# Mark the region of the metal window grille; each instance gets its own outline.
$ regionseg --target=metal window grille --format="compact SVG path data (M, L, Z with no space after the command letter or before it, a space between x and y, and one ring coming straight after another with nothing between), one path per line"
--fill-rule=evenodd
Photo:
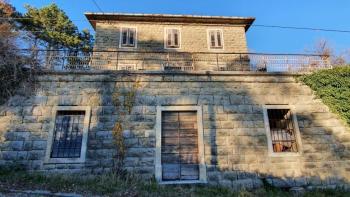
M55 123L54 136L51 152L51 158L78 158L80 157L82 142L83 131L85 112L83 111L58 111L56 117Z
M274 152L298 152L298 147L296 139L295 129L294 127L292 114L290 109L267 109L268 115L270 130L273 149Z

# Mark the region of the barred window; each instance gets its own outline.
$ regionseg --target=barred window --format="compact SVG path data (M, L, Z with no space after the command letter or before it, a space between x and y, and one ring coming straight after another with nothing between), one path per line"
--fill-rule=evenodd
M81 153L83 133L85 113L85 111L58 111L56 116L55 125L53 136L52 147L50 157L53 158L79 158Z
M208 35L209 33L209 39L210 49L222 49L223 47L223 34L221 30L209 30Z
M290 109L267 109L268 120L270 129L271 141L273 149L273 152L298 152L298 147L296 135L295 126L293 123L293 119L292 114Z
M123 27L121 31L121 47L135 47L136 45L136 28L125 28Z

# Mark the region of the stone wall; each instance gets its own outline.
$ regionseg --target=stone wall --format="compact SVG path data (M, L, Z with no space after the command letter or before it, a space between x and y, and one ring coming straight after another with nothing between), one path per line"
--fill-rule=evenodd
M113 141L112 130L118 115L112 101L112 93L130 88L137 80L141 80L141 87L137 92L135 104L130 115L125 116L130 125L123 132L127 148L125 168L146 177L153 177L155 173L155 143L156 106L187 105L201 106L203 111L204 145L208 184L218 184L234 188L246 187L250 188L261 186L263 177L276 186L333 186L350 182L350 132L348 127L333 114L329 110L313 93L307 86L297 83L292 75L283 75L221 72L171 73L138 71L131 73L122 72L86 73L48 73L39 77L37 91L29 98L15 96L0 108L0 165L22 165L31 170L58 172L73 172L96 173L112 170L113 158L117 152ZM67 106L91 106L91 118L88 139L86 162L81 164L43 164L53 108L60 105ZM269 157L262 104L288 104L295 105L303 149L300 156L286 157Z

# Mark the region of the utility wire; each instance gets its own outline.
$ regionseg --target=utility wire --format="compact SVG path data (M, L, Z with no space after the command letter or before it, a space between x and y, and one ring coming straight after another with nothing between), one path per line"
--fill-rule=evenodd
M289 29L302 30L320 31L332 32L345 33L350 33L350 30L345 30L333 29L319 28L307 27L303 27L287 26L270 25L268 25L256 24L255 26L254 24L250 26L256 27L273 28Z
M273 25L257 24L253 24L250 26L254 27L269 28L287 29L298 30L317 31L331 32L342 33L350 33L350 30L336 29L321 28L309 27L305 27L289 26ZM4 17L0 17L0 20L34 20L31 18L19 18L21 17L15 18L14 17L8 18ZM82 21L86 22L86 20L82 19L80 19L70 20L72 21ZM103 12L101 8L96 4L96 7L102 12ZM47 19L50 21L55 21L58 19ZM102 21L100 20L88 20L91 21ZM92 1L95 2L95 0Z
M93 2L100 12L104 13L100 6L99 6L95 0L92 0Z

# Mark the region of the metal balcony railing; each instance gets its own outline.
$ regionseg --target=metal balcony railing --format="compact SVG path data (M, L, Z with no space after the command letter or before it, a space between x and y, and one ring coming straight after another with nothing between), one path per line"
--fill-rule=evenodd
M197 53L175 52L170 53L164 52L141 52L125 51L105 52L95 51L95 52L82 55L62 55L64 54L46 55L40 63L43 67L49 69L66 71L77 70L154 70L177 71L242 71L265 72L289 72L294 73L309 72L321 69L327 69L331 67L328 57L319 55L289 54L272 54L250 53Z

